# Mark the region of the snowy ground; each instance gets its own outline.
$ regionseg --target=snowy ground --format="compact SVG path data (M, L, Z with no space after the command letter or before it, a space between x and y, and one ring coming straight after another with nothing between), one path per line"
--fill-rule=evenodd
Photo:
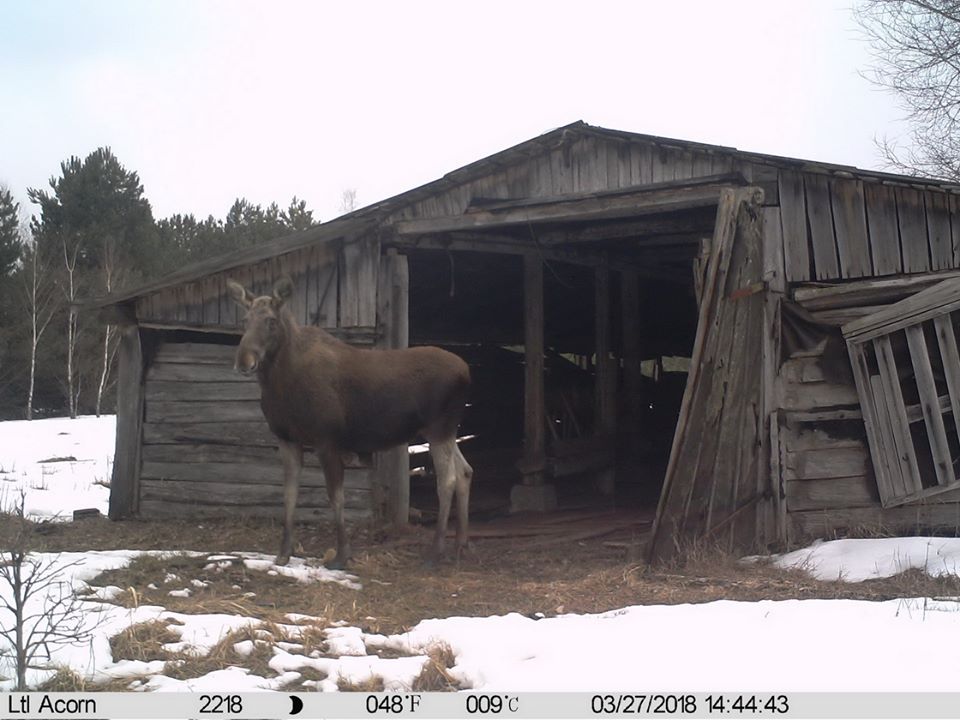
M240 615L184 615L154 605L127 609L110 603L86 602L85 623L95 628L92 639L80 646L60 648L52 659L95 681L127 677L135 690L228 690L281 689L309 668L327 675L313 684L320 690L335 690L338 679L360 682L374 674L383 677L387 690L407 688L423 666L426 652L437 643L447 643L457 656L452 673L462 686L491 691L608 690L636 691L642 689L701 691L769 690L784 691L955 691L960 660L960 599L903 598L884 602L825 600L742 602L721 601L694 605L628 607L594 615L567 615L538 619L515 614L490 617L426 619L406 633L392 636L370 635L355 627L330 625L324 630L328 654L306 653L296 639L308 617L291 617L282 641L264 629L235 650L249 653L258 643L271 645L273 678L259 677L236 667L184 681L163 675L163 662L112 661L108 638L135 623L160 619L180 639L169 649L204 654L227 632L260 622ZM8 501L26 488L28 513L40 517L66 516L80 506L106 509L107 491L100 483L108 476L114 429L113 418L0 423L0 484ZM801 567L819 578L855 582L922 567L932 574L957 573L960 540L937 538L829 541L774 559L779 565ZM127 591L120 588L89 588L89 582L102 570L124 566L138 552L115 551L36 556L39 561L60 564L60 576L76 590L108 601ZM206 558L212 564L242 561L253 572L285 572L306 583L337 582L351 584L359 594L364 579L316 568L317 562L300 562L289 568L275 568L268 557L241 552ZM191 578L165 578L173 592L190 592ZM374 654L379 647L399 650L411 656L384 659ZM50 672L34 669L29 680L41 682ZM9 662L0 658L0 676L10 677ZM10 616L0 609L0 626L6 627ZM923 659L916 670L903 658ZM10 680L0 680L0 691L11 687Z

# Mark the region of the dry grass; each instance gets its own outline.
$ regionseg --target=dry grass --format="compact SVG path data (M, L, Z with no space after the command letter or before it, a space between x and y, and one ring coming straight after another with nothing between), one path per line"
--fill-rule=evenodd
M373 675L368 678L359 682L354 682L342 677L338 677L337 684L339 690L346 692L359 692L368 693L383 692L385 688L384 680L381 676Z
M59 667L51 678L31 690L39 692L122 692L128 690L132 678L120 678L108 682L98 683L90 682L69 668Z
M212 672L230 667L245 667L251 674L263 677L272 677L278 674L269 667L269 662L273 655L273 643L277 641L290 639L274 627L277 634L270 633L272 638L262 637L261 631L269 628L248 626L228 633L205 655L199 656L181 653L171 657L164 669L164 674L169 677L182 680L197 678ZM246 641L253 642L253 650L248 654L239 653L234 645Z
M462 689L449 671L455 664L456 657L449 645L445 643L437 643L428 649L428 659L421 672L412 683L411 690L418 692L445 691L456 691Z
M110 645L114 663L124 659L144 661L165 660L169 659L170 653L162 648L164 644L178 642L180 638L169 629L169 625L177 623L173 620L153 620L132 625L120 633L110 638Z

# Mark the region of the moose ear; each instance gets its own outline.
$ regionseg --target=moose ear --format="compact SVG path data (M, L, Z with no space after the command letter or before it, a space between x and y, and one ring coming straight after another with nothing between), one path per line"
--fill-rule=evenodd
M244 307L249 308L254 300L253 296L240 284L233 280L229 279L227 281L227 289L229 294L236 303Z
M280 308L293 294L293 281L288 277L283 277L276 281L273 290L273 304L276 308Z

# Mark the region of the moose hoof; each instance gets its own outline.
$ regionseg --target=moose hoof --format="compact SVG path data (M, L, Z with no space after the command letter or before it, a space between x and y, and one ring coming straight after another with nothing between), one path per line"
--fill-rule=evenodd
M287 554L280 553L275 559L274 564L278 566L284 566L289 562L290 556L287 552Z

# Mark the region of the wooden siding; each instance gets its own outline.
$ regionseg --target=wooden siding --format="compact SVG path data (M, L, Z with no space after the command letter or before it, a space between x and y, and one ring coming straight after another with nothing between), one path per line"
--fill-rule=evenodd
M282 516L282 471L276 441L266 424L259 406L259 388L255 380L238 375L233 368L234 346L200 343L164 343L159 347L147 372L144 388L144 412L139 491L140 513L149 516L241 515ZM355 457L349 459L345 475L346 505L352 517L368 516L372 510L371 491L373 475L371 461ZM328 506L322 469L315 455L307 453L301 482L299 518L321 515Z
M289 303L299 324L328 328L366 328L372 332L376 326L376 291L379 268L379 241L367 237L345 245L330 243L300 249L284 255L263 260L251 265L222 272L185 284L163 289L140 297L136 303L137 319L142 325L233 332L240 332L243 315L226 292L226 278L239 281L257 295L269 294L276 280L287 274L294 281L294 294Z

